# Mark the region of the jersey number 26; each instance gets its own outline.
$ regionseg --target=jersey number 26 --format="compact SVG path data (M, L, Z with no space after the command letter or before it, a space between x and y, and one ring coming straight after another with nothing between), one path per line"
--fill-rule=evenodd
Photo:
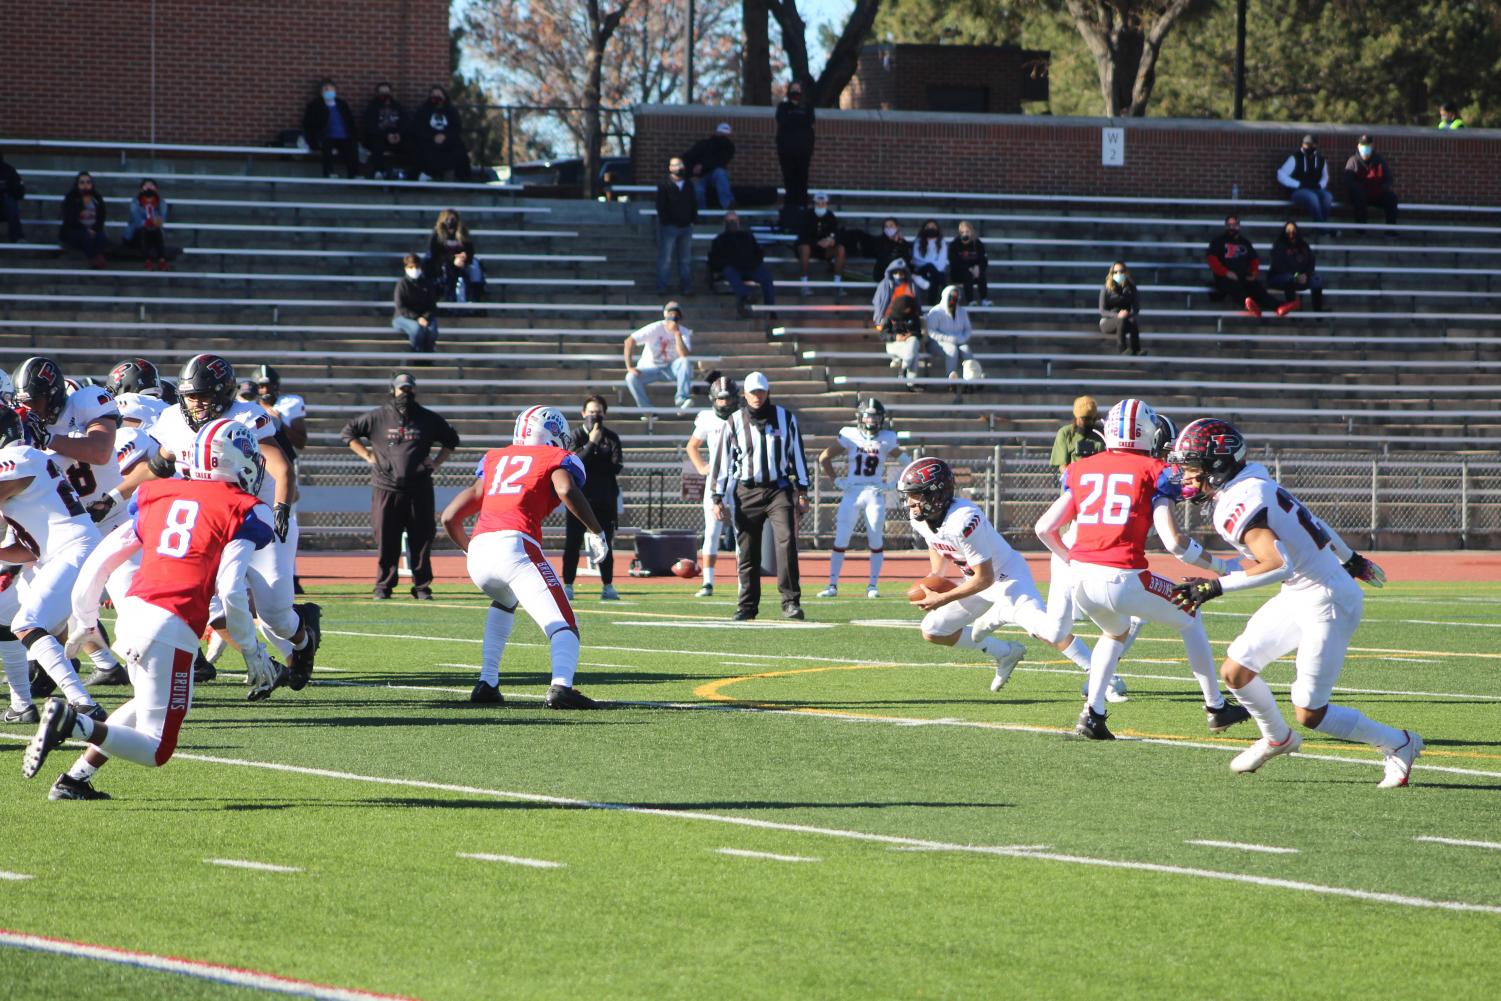
M1122 525L1128 522L1132 500L1131 490L1135 477L1129 473L1116 473L1107 475L1099 473L1086 473L1079 478L1080 486L1088 491L1083 501L1079 503L1075 521L1082 526L1102 523L1112 525ZM1103 507L1099 504L1103 496Z

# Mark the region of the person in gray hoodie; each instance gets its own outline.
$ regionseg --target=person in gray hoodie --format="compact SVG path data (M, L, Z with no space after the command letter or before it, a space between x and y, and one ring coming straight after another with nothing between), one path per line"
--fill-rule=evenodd
M899 257L889 263L872 299L872 323L886 341L885 350L892 357L891 368L899 370L909 389L916 389L920 359L924 346L924 315L920 304L918 287L907 262Z
M969 345L973 332L971 320L963 304L963 293L959 285L949 285L942 289L937 304L927 312L927 325L929 337L944 355L949 380L958 380L962 374L966 381L984 378L983 370Z

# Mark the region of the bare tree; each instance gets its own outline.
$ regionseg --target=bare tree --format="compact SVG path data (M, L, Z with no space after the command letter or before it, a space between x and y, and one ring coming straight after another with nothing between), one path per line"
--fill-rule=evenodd
M1196 4L1202 4L1205 0L1065 0L1065 6L1096 62L1105 116L1144 116L1155 80L1156 63L1163 42L1175 24Z
M768 16L768 0L742 0L742 23L744 38L742 73L741 104L749 106L763 106L771 103L772 89L772 79Z
M837 106L840 95L853 76L857 67L860 50L868 37L882 0L855 0L855 6L830 53L824 68L816 80L811 77L806 40L806 24L797 7L796 0L764 0L765 6L780 26L784 50L792 77L804 81L813 105L824 107ZM762 103L769 103L769 94Z

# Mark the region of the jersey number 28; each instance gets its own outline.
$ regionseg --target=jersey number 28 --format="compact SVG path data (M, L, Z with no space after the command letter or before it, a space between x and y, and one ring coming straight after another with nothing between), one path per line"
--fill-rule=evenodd
M1079 503L1075 521L1082 526L1102 523L1112 525L1123 525L1128 521L1132 502L1131 489L1136 478L1131 473L1116 473L1107 475L1100 473L1086 473L1079 478L1080 486L1088 491L1084 500ZM1103 495L1103 506L1098 506Z

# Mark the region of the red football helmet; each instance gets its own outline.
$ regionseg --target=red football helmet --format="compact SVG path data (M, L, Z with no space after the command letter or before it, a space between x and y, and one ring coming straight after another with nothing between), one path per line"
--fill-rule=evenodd
M955 483L951 467L943 460L931 457L924 457L913 461L903 471L898 481L897 489L908 498L915 496L920 498L920 516L931 526L935 527L947 513L954 497Z

